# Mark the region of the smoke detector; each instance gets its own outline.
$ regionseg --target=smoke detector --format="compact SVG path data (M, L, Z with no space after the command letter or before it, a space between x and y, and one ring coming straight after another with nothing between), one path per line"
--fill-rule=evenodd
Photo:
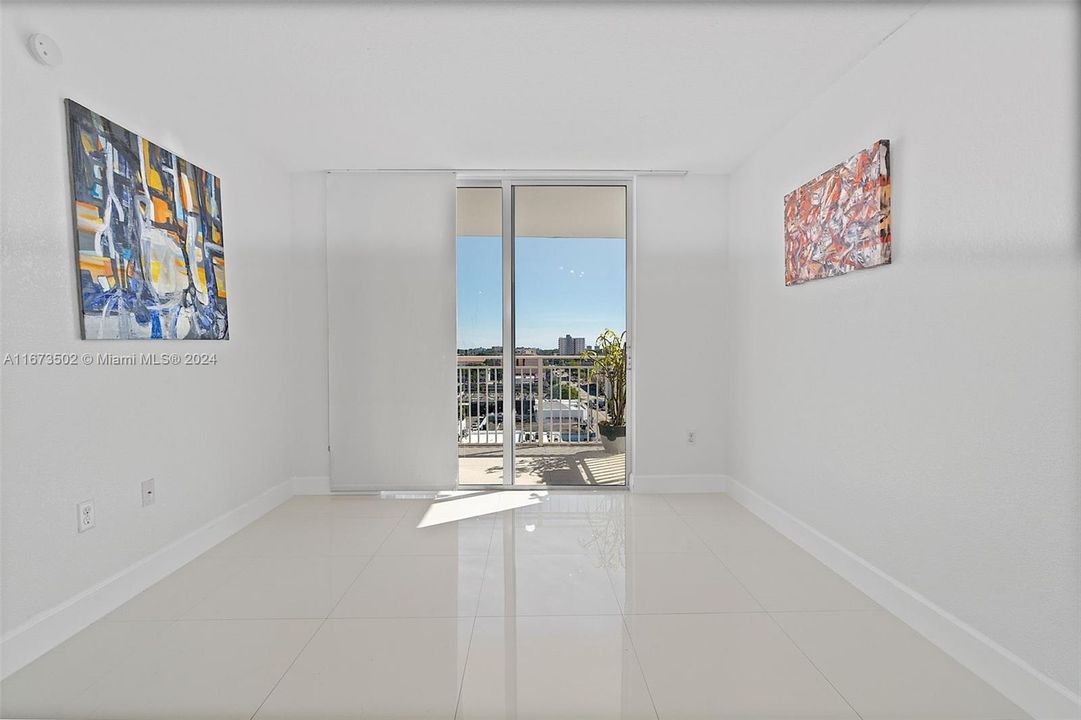
M51 67L58 67L62 62L62 53L58 44L50 37L44 34L39 33L29 36L29 48L31 53L36 60L42 64Z

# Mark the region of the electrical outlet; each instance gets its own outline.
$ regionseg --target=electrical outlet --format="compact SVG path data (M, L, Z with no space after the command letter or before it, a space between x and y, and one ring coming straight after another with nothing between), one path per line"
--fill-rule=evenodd
M696 435L696 431L690 430L687 434L687 444L695 444L697 439Z
M141 488L142 506L146 507L155 503L155 484L154 477L141 482Z
M78 532L82 533L94 527L95 523L95 516L93 503L92 499L78 504L77 508L78 512Z

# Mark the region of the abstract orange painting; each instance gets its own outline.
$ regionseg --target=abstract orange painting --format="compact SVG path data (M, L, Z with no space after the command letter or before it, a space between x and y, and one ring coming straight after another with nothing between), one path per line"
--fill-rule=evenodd
M871 146L786 195L784 200L785 254L785 285L791 285L891 263L890 186L889 140L879 140Z

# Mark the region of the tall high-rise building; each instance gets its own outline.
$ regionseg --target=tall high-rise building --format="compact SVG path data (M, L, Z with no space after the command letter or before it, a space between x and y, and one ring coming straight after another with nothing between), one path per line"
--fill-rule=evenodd
M558 351L560 355L578 355L585 351L585 338L572 338L569 334L558 339Z

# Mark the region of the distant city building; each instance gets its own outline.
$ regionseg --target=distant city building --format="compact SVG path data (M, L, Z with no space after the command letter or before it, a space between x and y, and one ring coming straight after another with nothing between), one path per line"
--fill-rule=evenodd
M497 356L502 354L502 346L492 346L485 348L480 347L468 348L458 348L457 353L460 356Z
M569 334L558 339L558 349L560 355L578 355L584 352L586 348L585 338L573 338Z

